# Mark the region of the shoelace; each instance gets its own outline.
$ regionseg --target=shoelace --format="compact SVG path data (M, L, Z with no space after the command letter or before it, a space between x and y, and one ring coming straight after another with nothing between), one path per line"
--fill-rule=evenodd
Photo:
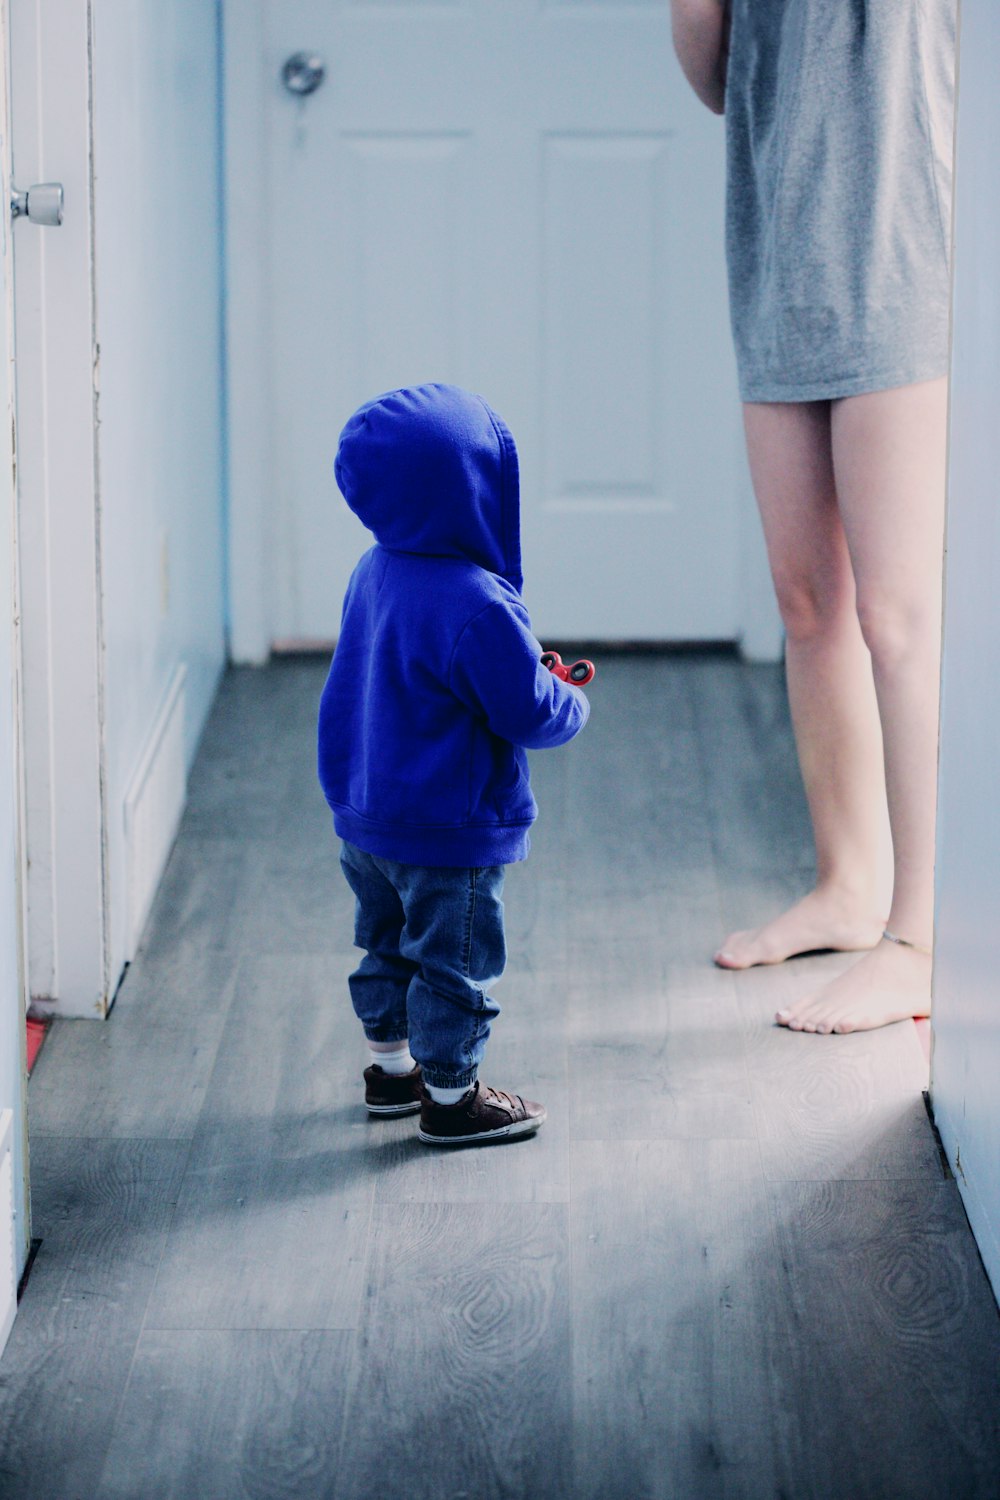
M483 1091L487 1097L486 1102L494 1100L503 1107L516 1110L523 1104L519 1096L512 1096L504 1091L498 1090L491 1086L485 1086Z

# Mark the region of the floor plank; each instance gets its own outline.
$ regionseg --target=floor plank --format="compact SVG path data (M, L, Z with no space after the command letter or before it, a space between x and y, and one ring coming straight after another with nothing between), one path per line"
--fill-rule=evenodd
M572 1132L574 1140L634 1140L679 1137L756 1140L756 1127L749 1076L741 1049L732 1043L740 1028L734 999L679 994L666 987L648 1009L662 1017L663 1025L644 1038L618 1031L615 1014L604 1007L604 1035L570 1047L570 1074L583 1085L572 1093Z
M226 1328L351 1329L359 1318L374 1178L360 1094L361 1050L344 995L349 962L272 956L241 961L234 994L148 1314L150 1328Z
M776 1454L774 1414L762 1376L771 1362L764 1317L773 1252L755 1145L750 1142L616 1141L580 1143L573 1147L573 1230L574 1392L576 1427L576 1495L594 1500L618 1494L634 1500L702 1500L775 1494Z
M182 1142L44 1137L32 1137L33 1232L41 1242L0 1368L0 1492L6 1500L79 1500L93 1496L113 1428L181 1180L188 1145Z
M354 1342L352 1335L343 1333L215 1331L146 1332L140 1339L118 1422L95 1500L188 1500L202 1496L217 1500L331 1500L339 1494L338 1463L341 1423Z
M815 869L808 815L791 732L783 668L776 665L747 665L734 658L704 658L691 664L684 678L692 706L704 781L704 809L712 827L714 855L720 870L757 877L740 882L751 900L760 884L770 896L770 886L790 878L798 884L808 881Z
M783 1416L783 1481L788 1493L815 1496L817 1500L884 1500L937 1500L946 1495L992 1500L1000 1493L1000 1320L953 1181L782 1183L769 1191L782 1275L781 1294L767 1310L783 1348L784 1388L776 1405Z
M572 1497L569 1369L570 1355L566 1209L558 1205L522 1205L513 1213L507 1205L384 1205L376 1211L367 1297L368 1314L360 1336L358 1380L348 1403L341 1468L341 1500L365 1500L386 1490L386 1475L406 1476L399 1484L410 1500L456 1500L475 1493L511 1500L537 1495L556 1500Z
M133 982L133 971L148 963L165 972L173 961L177 971L171 992L174 998L183 991L183 974L192 954L208 949L240 953L250 930L246 917L247 897L257 877L254 858L258 846L246 842L246 835L217 840L185 832L183 828L168 863L140 944L137 959L125 977L124 987Z
M201 1111L235 986L235 963L231 955L184 942L161 963L140 954L123 983L113 1010L114 1024L95 1025L88 1020L61 1021L50 1030L29 1091L30 1131L45 1134L79 1135L82 1127L97 1139L147 1137L190 1139Z

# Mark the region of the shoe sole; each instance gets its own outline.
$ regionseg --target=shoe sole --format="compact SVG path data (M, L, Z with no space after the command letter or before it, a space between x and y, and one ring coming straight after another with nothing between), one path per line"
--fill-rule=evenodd
M390 1116L403 1116L418 1113L421 1107L419 1100L403 1104L382 1105L366 1103L366 1109L370 1115L383 1117Z
M429 1134L422 1127L418 1133L420 1140L428 1144L445 1146L456 1145L498 1143L504 1140L524 1136L535 1132L546 1121L547 1113L489 1131L480 1131L461 1136L437 1136Z

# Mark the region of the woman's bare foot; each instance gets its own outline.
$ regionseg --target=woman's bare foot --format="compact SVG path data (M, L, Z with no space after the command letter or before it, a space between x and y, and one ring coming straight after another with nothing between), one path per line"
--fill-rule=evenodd
M732 933L714 956L715 963L722 968L742 969L757 965L778 964L797 954L820 950L860 951L874 948L880 939L885 923L872 916L860 915L856 904L849 904L838 894L817 888L775 919L760 928Z
M833 981L788 1009L776 1012L776 1023L791 1029L823 1034L840 1034L877 1028L902 1020L930 1015L931 1004L931 959L928 954L884 941Z

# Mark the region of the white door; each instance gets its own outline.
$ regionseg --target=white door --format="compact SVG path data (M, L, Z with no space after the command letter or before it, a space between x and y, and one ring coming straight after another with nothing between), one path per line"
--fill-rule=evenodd
M744 486L723 268L721 125L689 94L671 54L668 0L257 0L228 8L229 94L261 88L264 113L258 141L245 99L230 106L230 185L234 282L243 288L252 274L245 261L264 253L256 295L268 302L263 368L247 368L239 335L231 370L235 450L239 445L241 390L270 424L270 497L248 502L242 480L234 485L236 655L248 590L266 592L267 637L286 643L333 638L348 573L369 539L336 494L331 466L339 427L360 401L386 388L424 380L452 381L482 392L511 425L521 454L526 597L539 634L580 639L732 639L740 635L737 512ZM314 93L297 98L280 82L282 64L301 49L323 58L327 76ZM257 503L265 565L247 565L242 505ZM262 245L246 232L250 152L260 191ZM231 300L231 320L260 315L243 290ZM246 70L253 26L263 60L259 80Z
M0 1352L6 1342L15 1314L17 1281L26 1261L30 1243L26 1117L25 1014L23 860L19 774L21 753L16 583L17 569L17 528L13 451L14 392L12 387L13 277L11 224L8 215L11 177L10 120L8 97L8 17L6 4L0 3L0 199L4 208L0 216Z
M97 476L95 439L100 366L94 326L92 243L91 8L69 0L9 0L13 168L19 188L55 180L65 187L65 216L61 225L45 227L21 218L14 231L18 443L19 565L22 623L24 771L27 846L28 980L34 1006L67 1015L99 1017L107 1012L112 983L106 939L106 890Z

